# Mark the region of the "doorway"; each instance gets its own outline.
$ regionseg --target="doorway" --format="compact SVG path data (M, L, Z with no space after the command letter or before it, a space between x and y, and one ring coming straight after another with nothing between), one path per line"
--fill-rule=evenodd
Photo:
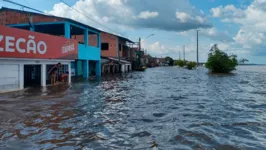
M34 87L39 86L37 87L41 86L41 65L24 65L24 87Z

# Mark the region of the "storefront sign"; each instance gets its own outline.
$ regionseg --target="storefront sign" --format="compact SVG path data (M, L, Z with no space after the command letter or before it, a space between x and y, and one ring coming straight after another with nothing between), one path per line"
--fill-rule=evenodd
M24 30L12 28L4 26L0 26L0 57L11 58L27 58L50 59L77 59L78 57L78 43L77 41L60 37Z

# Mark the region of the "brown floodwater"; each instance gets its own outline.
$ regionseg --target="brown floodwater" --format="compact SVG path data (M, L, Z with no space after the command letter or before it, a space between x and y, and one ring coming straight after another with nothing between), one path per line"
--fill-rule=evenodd
M174 67L165 67L148 69L144 72L134 72L130 74L105 77L96 81L78 81L70 85L61 85L40 89L29 89L22 91L0 95L0 149L11 150L34 149L51 149L66 150L79 149L90 150L119 149L123 150L130 149L152 149L151 147L164 150L181 149L214 149L229 150L246 149L257 150L266 149L266 66L241 66L231 75L210 75L204 67L196 70L190 70Z

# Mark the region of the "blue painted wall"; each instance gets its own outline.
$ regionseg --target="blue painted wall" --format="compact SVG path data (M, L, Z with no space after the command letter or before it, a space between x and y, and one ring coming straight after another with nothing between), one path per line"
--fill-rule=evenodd
M82 62L83 61L79 61L77 60L75 65L76 73L77 76L82 76L83 75Z
M86 45L80 44L78 46L78 59L81 60L91 60L100 61L101 57L101 53L100 48L95 47L91 46L86 46L88 47L84 46Z

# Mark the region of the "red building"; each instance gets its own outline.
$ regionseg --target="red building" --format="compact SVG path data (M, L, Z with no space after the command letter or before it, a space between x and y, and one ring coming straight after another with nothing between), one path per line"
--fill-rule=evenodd
M101 56L106 57L110 57L119 58L119 57L122 59L131 61L136 59L136 55L135 50L131 45L133 45L134 42L126 38L112 34L105 32L101 32L100 36L101 38ZM96 35L90 35L88 41L89 39L89 45L96 46L97 44L97 39ZM81 41L83 40L83 36L82 35L73 37L71 38Z
M56 64L61 63L62 67L64 73L68 74L68 82L71 82L71 74L68 73L71 71L71 62L78 58L78 43L77 41L61 37L40 33L18 29L4 26L0 25L0 70L2 70L2 73L0 73L0 92L7 92L12 91L21 90L26 87L33 86L45 86L50 83L49 72L50 68Z
M119 69L123 72L131 71L134 67L136 60L136 50L138 50L138 48L134 48L134 42L126 38L109 33L105 32L101 32L100 34L101 40L101 55L103 60L102 63L102 71L105 72L108 70L110 70L106 72L117 72L119 64L123 66ZM90 35L88 40L89 44L89 45L96 46L97 44L97 37L94 35ZM83 35L79 35L79 36L72 37L72 39L77 39L78 41L82 41L83 39Z
M105 32L101 32L100 35L101 43L99 43L98 39L96 34L92 33L89 33L88 38L88 42L84 41L84 36L81 32L81 34L71 35L71 39L75 39L81 44L88 43L89 46L97 47L99 45L101 48L101 56L104 57L112 57L113 59L122 60L128 61L132 66L136 60L136 53L135 49L133 49L131 45L135 43L130 40L126 38ZM1 8L0 11L0 25L19 24L29 24L29 22L31 22L35 24L47 22L51 23L54 22L61 22L69 20L65 18L46 15L18 10L6 8ZM41 30L35 29L35 31L48 34L50 33L43 32L43 28ZM82 24L81 23L73 21L75 20L68 19L72 22L74 22L78 24ZM25 27L25 30L31 30L30 26L26 29ZM65 36L59 34L56 36ZM74 29L78 32L79 32L76 28ZM21 26L20 29L24 29ZM134 64L133 67L134 69Z

